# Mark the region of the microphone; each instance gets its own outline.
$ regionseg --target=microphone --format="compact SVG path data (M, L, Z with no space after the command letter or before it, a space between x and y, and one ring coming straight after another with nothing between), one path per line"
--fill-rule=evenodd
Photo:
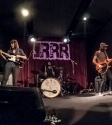
M33 54L36 54L35 50L33 50Z
M76 65L78 64L72 60L70 61L72 62Z
M75 63L74 61L75 65L77 65L76 61Z

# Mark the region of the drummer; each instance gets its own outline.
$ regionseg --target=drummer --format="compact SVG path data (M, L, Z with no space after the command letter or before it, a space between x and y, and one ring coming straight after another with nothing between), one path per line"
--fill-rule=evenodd
M51 63L52 62L48 62L48 63L45 67L45 76L48 77L54 77L55 76L55 72L53 71L53 67Z

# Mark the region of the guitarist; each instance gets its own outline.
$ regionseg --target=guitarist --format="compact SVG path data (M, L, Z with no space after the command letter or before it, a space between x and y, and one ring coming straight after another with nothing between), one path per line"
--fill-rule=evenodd
M100 47L98 51L96 51L94 56L93 59L93 63L100 68L104 67L100 64L99 63L106 61L104 60L110 61L112 60L108 58L107 51L106 53L107 48L108 44L107 46L103 41L101 44L100 42ZM112 79L112 75L110 69L108 69L107 72L106 72L103 74L101 74L102 80L100 86L99 92L99 96L103 96L102 91L103 86L106 82L107 78L108 78L110 82L109 89L110 90L109 94L111 94L112 86L111 85Z
M7 62L5 66L4 74L3 79L1 83L1 85L6 85L7 82L10 74L12 73L13 79L13 86L17 86L18 84L17 85L18 76L20 71L19 64L9 60L8 59L6 55L5 57L3 53L1 49L0 53L4 60L5 59ZM18 41L14 39L12 40L11 40L10 44L10 48L7 53L11 55L17 56L16 57L16 59L22 59L26 60L27 58L25 54L22 49L19 48Z

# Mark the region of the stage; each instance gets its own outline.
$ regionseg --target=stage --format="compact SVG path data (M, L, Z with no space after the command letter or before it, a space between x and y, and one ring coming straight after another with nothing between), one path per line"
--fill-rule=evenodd
M64 97L59 96L55 98L50 99L48 98L43 98L43 101L47 112L50 114L52 113L52 109L55 109L58 118L61 119L62 123L61 125L111 125L112 123L112 95L109 95L107 91L105 94L105 96L98 96L98 94L94 93L87 93L72 95L68 95L62 96Z

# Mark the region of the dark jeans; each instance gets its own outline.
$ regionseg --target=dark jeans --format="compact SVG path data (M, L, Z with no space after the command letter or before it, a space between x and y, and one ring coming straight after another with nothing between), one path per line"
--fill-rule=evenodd
M20 70L18 67L12 67L8 68L10 67L5 67L5 69L3 79L1 83L1 85L6 85L7 82L10 74L12 73L13 82L13 86L17 86L18 84L17 83L18 77Z
M109 79L109 90L112 91L112 74L110 70L109 68L105 74L101 74L102 80L100 86L99 92L102 92L103 85L106 84L107 78Z

